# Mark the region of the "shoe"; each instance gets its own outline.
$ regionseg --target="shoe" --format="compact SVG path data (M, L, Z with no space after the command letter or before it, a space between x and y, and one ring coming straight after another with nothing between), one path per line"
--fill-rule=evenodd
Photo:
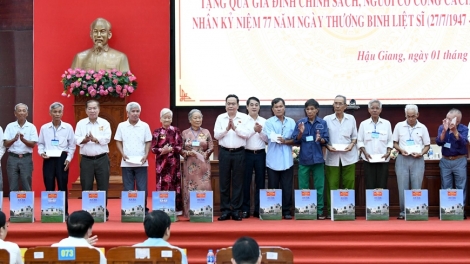
M317 215L317 220L325 220L326 218L326 216L322 215Z
M249 218L250 217L250 213L245 211L242 213L242 218Z
M259 212L254 212L253 215L253 217L258 218L259 218Z
M292 216L290 214L286 214L285 216L284 214L284 219L288 220L292 220Z
M326 217L327 220L331 220L331 214L327 214Z
M396 218L399 220L403 220L406 218L402 215L400 215Z
M238 211L234 212L232 214L232 219L236 221L242 221L242 217L240 215Z
M216 220L221 221L230 220L230 215L226 213L224 213Z

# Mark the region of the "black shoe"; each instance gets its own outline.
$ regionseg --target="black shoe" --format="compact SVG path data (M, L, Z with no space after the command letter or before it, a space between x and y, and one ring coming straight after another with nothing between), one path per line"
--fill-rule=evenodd
M250 217L250 213L245 211L242 213L242 218L249 218Z
M232 214L232 219L236 221L242 221L242 217L240 215L238 211L234 212Z
M253 217L258 218L259 218L259 212L254 212L253 215Z
M227 213L223 213L219 218L218 216L218 221L221 221L230 220L230 215Z
M285 216L284 214L284 219L288 220L292 220L292 216L290 214L286 214Z

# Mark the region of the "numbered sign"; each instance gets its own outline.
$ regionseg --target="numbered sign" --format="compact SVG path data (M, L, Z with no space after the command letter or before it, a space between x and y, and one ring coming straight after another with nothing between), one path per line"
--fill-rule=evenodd
M76 259L75 255L76 257L75 251L75 247L59 247L58 250L58 259L59 261L70 260L74 260Z

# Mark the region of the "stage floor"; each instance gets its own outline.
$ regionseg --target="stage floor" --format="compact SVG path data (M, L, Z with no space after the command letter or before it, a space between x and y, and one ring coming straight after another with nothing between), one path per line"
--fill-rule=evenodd
M431 217L429 221L416 222L399 220L392 216L389 221L367 221L361 216L357 220L344 222L296 220L262 221L256 218L251 218L240 221L231 221L218 222L215 217L213 223L190 223L188 219L179 216L179 221L171 225L171 244L187 249L189 263L204 263L208 249L216 249L231 246L236 239L245 235L254 237L262 246L279 246L289 248L294 252L295 263L470 263L470 225L468 221L441 221L436 217ZM128 246L142 241L146 239L142 223L120 223L120 199L110 199L107 204L111 215L107 223L96 223L92 229L99 239L96 246L107 249L118 246ZM35 201L35 217L38 222L32 223L10 223L7 241L18 243L20 247L47 246L58 241L67 236L66 223L40 223L40 201L37 197ZM72 198L69 202L69 212L81 209L81 200ZM4 197L3 210L9 217L9 201Z

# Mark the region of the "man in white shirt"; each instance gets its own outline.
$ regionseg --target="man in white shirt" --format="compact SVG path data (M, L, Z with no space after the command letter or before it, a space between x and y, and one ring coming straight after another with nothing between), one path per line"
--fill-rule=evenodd
M33 166L32 155L33 149L38 140L38 136L36 128L34 125L26 120L28 113L28 106L22 103L15 105L14 112L17 121L8 124L3 137L4 145L8 150L7 172L8 176L10 191L17 191L22 190L27 191L31 191ZM21 188L20 190L19 182L21 182Z
M0 249L4 249L8 251L10 256L10 264L23 264L23 262L20 249L18 245L14 243L6 241L4 241L7 235L8 231L8 225L6 221L6 217L4 213L0 210Z
M76 147L73 129L71 125L61 120L64 108L63 103L55 102L49 106L49 112L52 118L52 122L47 123L42 126L40 130L38 142L38 153L43 159L43 178L46 191L55 191L55 184L57 180L58 191L65 191L65 210L66 218L68 215L68 181L69 165L73 157Z
M217 118L214 127L214 137L218 140L220 148L219 157L219 173L220 201L221 199L220 207L222 214L218 219L220 221L229 220L231 216L233 220L241 221L240 210L242 209L243 197L243 181L245 170L245 150L246 140L251 131L246 125L248 115L238 112L239 104L239 100L236 95L231 94L226 97L226 113L220 114Z
M104 254L99 249L92 246L89 242L90 238L92 238L92 228L94 223L94 219L89 212L82 210L71 213L67 221L67 229L69 237L61 240L60 242L51 245L51 247L83 247L94 248L99 251L100 255L100 264L106 264L107 262Z
M405 215L404 200L404 190L413 189L421 189L425 168L425 164L423 155L427 153L430 147L430 137L426 126L416 120L419 116L418 107L415 105L406 105L405 110L405 114L406 120L401 122L397 123L394 129L392 138L394 142L394 147L399 153L396 159L395 166L399 194L400 212L398 219L403 220Z
M116 141L116 145L122 156L121 164L123 185L124 191L136 190L141 191L145 191L145 207L146 213L148 212L147 203L147 186L148 176L147 171L148 163L147 159L151 144L152 138L151 131L148 124L140 120L141 106L135 102L131 102L127 104L126 109L128 120L119 124L114 138Z
M99 113L99 102L95 100L89 100L86 104L86 113L88 117L81 120L77 123L75 134L76 143L80 148L81 159L80 164L80 180L83 191L93 190L93 185L94 179L96 179L97 189L101 191L106 191L106 197L108 192L110 173L110 163L108 155L109 150L108 145L111 139L111 130L110 123L105 119L98 117ZM109 213L106 209L106 216L108 217Z
M4 145L3 139L4 135L3 134L3 130L1 126L0 127L0 162L4 154L6 149ZM3 190L3 178L1 166L1 161L0 163L0 190Z
M362 122L361 122L358 133L357 144L362 153L365 178L365 183L366 189L374 189L376 188L387 189L389 157L393 146L391 125L389 121L379 117L382 110L382 103L376 99L372 99L368 105L368 110L371 116L370 118Z
M245 174L243 186L243 202L242 211L243 209L242 218L250 218L251 196L251 186L253 175L253 169L255 173L254 210L253 216L259 218L259 193L260 189L265 189L266 161L266 151L265 153L266 144L268 140L266 135L262 131L264 125L267 120L259 115L260 103L259 98L251 97L247 101L246 105L248 116L247 123L247 127L252 128L246 141L245 154Z
M325 161L327 205L327 210L329 210L331 202L330 190L336 190L340 188L340 178L342 183L342 188L355 190L355 164L358 159L358 152L356 147L357 137L357 128L354 116L344 113L347 107L346 97L341 95L337 95L333 105L335 113L327 116L324 119L327 123L329 134L329 141L326 146L327 148ZM331 215L327 213L327 218L331 218Z

